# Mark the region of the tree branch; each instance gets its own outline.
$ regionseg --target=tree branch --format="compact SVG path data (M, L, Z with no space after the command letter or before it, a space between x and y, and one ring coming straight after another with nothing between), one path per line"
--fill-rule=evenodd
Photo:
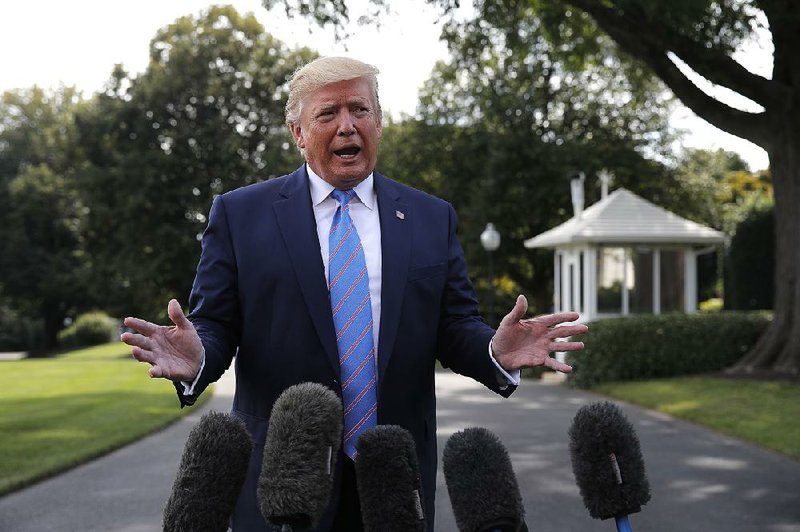
M604 8L594 0L568 0L568 2L589 14L597 23L623 50L646 63L685 105L694 111L697 115L723 130L751 141L766 148L768 124L766 113L753 113L737 110L709 96L691 82L668 57L669 48L659 40L646 36L656 32L644 22L632 25L630 21L624 19L610 8ZM741 79L752 78L758 79L759 91L763 91L763 85L771 82L748 72L736 62L729 58L730 62L746 73L746 77L740 73ZM767 108L770 102L763 101L763 94L757 101ZM753 94L752 90L738 91L749 97L747 93ZM771 102L774 95L768 97Z
M635 50L644 45L657 49L663 53L672 52L699 74L713 83L723 86L748 98L768 109L784 107L791 96L792 90L785 85L750 72L730 56L718 50L710 49L662 25L653 24L643 13L637 13L630 10L621 15L618 8L603 7L595 0L566 0L571 4L589 14L606 32L612 26L621 31L627 31L627 28L635 28L636 32L629 35L640 44L628 51L636 55Z

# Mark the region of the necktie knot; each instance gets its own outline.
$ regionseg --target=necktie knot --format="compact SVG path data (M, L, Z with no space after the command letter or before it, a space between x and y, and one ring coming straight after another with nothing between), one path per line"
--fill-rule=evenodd
M352 189L345 190L335 189L330 193L336 201L343 207L348 204L355 195L355 191Z

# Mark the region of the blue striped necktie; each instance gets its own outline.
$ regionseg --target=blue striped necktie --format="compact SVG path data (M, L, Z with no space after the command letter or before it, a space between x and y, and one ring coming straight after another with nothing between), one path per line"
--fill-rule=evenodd
M337 337L344 409L344 433L343 442L345 453L355 461L356 455L355 445L360 434L377 423L377 406L375 356L373 333L373 323L369 289L369 283L364 254L360 239L349 213L349 203L356 193L352 190L334 190L331 194L339 204L332 222L329 238L329 286L333 319Z

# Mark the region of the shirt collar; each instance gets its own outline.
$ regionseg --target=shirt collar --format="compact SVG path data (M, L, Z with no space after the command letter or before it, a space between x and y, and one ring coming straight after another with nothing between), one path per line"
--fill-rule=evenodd
M315 207L328 198L335 187L324 180L313 171L310 165L306 164L306 168L308 173L312 203ZM373 173L371 173L354 188L357 197L368 209L373 210L375 206L376 197L373 184L374 182Z

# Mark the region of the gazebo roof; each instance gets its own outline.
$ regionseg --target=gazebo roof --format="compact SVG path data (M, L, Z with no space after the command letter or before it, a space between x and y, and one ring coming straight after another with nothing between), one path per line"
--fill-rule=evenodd
M574 217L562 224L524 242L525 248L553 248L557 246L586 243L601 244L654 244L707 245L725 242L725 235L718 231L683 218L652 203L623 188L619 188L605 198L584 210L579 217Z

